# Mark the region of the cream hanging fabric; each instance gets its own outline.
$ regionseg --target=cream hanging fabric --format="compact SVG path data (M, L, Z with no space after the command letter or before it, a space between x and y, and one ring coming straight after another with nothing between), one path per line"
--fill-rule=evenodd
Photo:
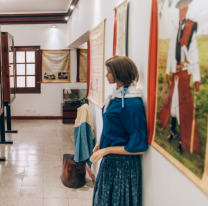
M70 50L42 50L42 82L45 83L59 83L64 82L62 83L70 82Z

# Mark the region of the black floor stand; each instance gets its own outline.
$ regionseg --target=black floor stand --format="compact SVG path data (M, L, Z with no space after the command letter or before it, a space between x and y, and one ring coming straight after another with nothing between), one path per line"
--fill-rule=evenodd
M1 134L0 140L0 144L13 144L13 141L6 141L5 138L5 123L4 116L4 112L3 112L0 117L0 136ZM0 157L0 162L5 162L6 160L6 158L4 157Z
M4 157L0 157L0 162L5 162L6 160L6 158Z
M13 144L13 141L6 141L5 138L5 127L4 114L4 110L0 117L0 123L1 137L0 144Z
M16 130L12 130L11 127L11 109L9 104L7 103L3 105L6 106L7 120L7 130L4 132L9 133L18 133L18 131Z

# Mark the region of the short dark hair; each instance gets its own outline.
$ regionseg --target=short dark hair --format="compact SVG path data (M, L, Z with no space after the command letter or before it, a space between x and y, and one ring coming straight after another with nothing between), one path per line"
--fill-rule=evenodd
M135 81L137 82L139 79L139 75L138 70L134 62L129 58L125 56L114 56L106 61L105 64L108 68L109 67L114 77L114 79L116 79L122 82L123 83L125 88L129 87L130 84Z

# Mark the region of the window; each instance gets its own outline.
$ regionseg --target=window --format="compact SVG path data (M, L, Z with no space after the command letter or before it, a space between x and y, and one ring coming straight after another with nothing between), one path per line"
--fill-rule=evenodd
M16 93L40 93L40 88L41 68L41 53L40 46L16 46L15 48L16 56L15 54L16 72Z

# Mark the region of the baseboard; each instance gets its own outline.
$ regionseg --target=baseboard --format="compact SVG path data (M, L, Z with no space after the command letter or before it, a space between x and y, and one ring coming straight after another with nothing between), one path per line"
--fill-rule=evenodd
M24 120L58 120L56 119L61 120L62 118L62 116L11 116L11 119ZM5 115L5 119L7 118Z

